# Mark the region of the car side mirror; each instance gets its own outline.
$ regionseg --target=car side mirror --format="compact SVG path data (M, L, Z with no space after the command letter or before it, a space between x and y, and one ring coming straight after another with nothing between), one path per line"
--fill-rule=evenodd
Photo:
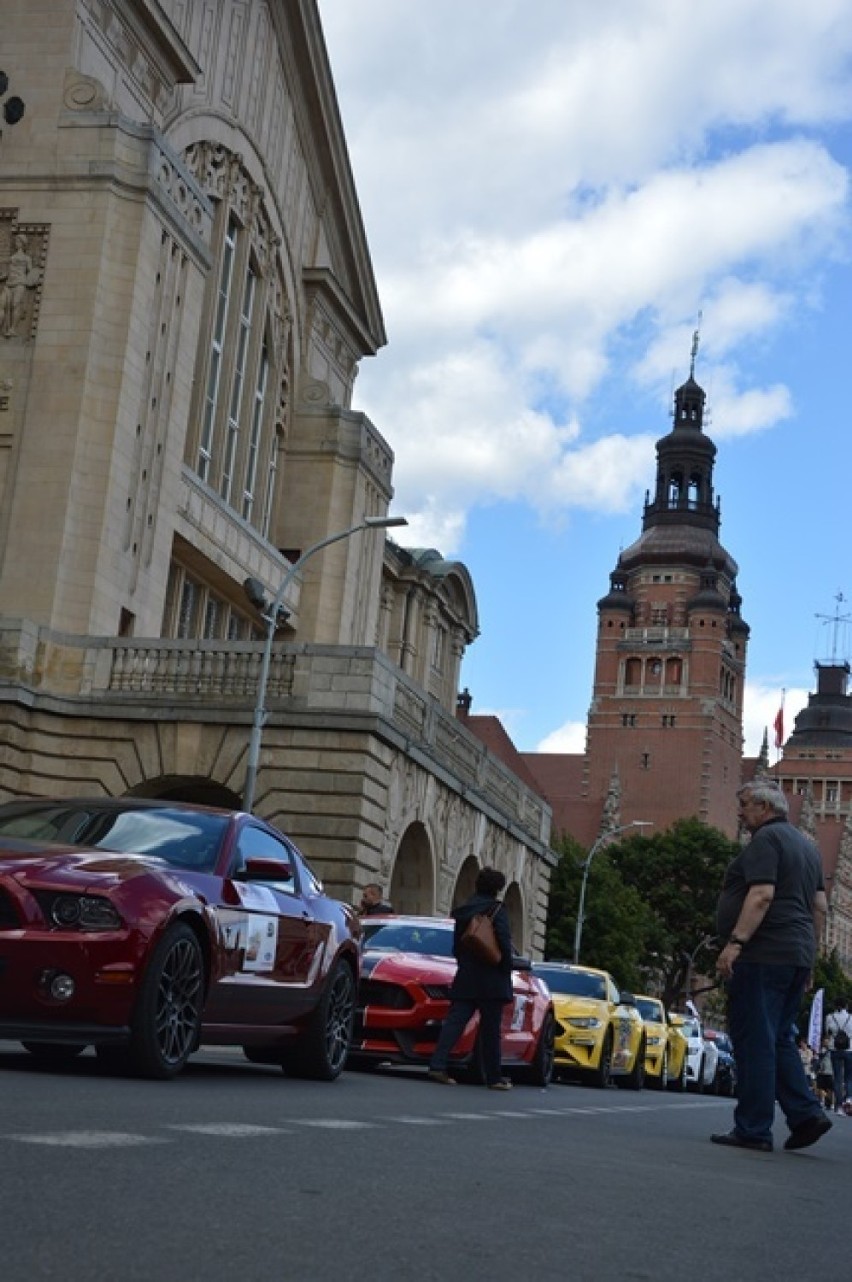
M273 858L258 856L248 856L245 860L244 867L234 875L234 880L250 882L255 881L291 881L293 877L293 869L291 865L284 864Z
M513 970L522 971L532 971L532 963L530 959L526 957L518 955L514 955L512 958L511 966Z
M634 995L629 992L621 992L619 1004L626 1006L636 1006L636 1000Z

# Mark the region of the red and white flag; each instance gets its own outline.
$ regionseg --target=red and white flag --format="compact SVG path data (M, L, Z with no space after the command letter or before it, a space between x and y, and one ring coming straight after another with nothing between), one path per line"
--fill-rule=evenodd
M784 696L782 692L782 701L774 721L775 748L780 749L784 742Z

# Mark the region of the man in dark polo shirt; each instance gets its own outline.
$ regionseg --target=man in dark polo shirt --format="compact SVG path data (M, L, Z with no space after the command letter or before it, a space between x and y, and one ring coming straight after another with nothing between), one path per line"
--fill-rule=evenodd
M756 781L739 790L740 820L753 836L727 869L717 907L717 931L725 942L717 961L717 970L728 984L728 1024L737 1067L738 1087L733 1130L711 1136L713 1143L768 1152L773 1148L772 1130L776 1097L791 1130L784 1149L800 1149L815 1143L832 1125L808 1084L792 1030L812 971L827 906L820 855L814 843L788 821L786 796L773 783Z

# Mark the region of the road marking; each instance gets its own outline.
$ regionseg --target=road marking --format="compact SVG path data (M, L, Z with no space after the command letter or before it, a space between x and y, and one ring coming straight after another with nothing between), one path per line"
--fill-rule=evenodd
M481 1113L465 1112L448 1112L439 1116L454 1120L488 1120L497 1115L493 1112Z
M375 1129L376 1124L371 1122L364 1122L345 1119L333 1119L289 1119L297 1125L325 1129L353 1130L368 1129Z
M7 1137L20 1142L53 1146L63 1146L85 1148L106 1148L135 1146L148 1144L169 1143L167 1139L158 1137L116 1132L82 1131L68 1131L33 1135L18 1134Z
M266 1135L293 1134L288 1129L257 1125L237 1123L200 1123L196 1124L170 1124L167 1129L230 1138L248 1138Z
M383 1120L393 1123L397 1123L410 1125L433 1126L439 1126L447 1124L446 1119L424 1116L415 1116L401 1116L389 1117Z

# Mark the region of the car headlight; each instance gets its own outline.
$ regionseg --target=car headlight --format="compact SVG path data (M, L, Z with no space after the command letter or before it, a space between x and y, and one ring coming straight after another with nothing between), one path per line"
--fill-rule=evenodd
M120 915L110 901L100 896L61 894L48 897L45 907L47 915L54 924L63 929L91 930L94 931L119 929L123 924Z
M589 1016L587 1017L569 1017L565 1020L568 1024L576 1028L591 1029L599 1028L602 1022L597 1017Z

